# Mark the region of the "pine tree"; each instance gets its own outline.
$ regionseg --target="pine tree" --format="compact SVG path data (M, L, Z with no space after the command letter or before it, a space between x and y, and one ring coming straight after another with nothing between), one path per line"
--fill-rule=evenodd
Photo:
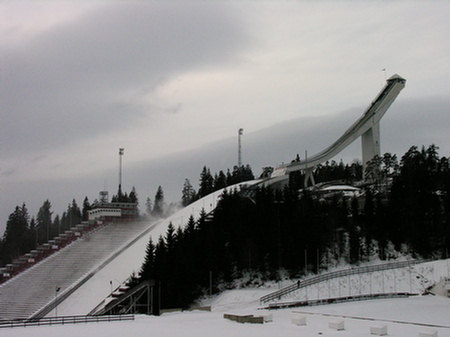
M59 235L61 232L61 223L59 215L57 214L54 219L53 222L53 231L54 229L53 237Z
M71 226L77 225L77 224L81 223L82 218L82 214L80 209L77 204L75 199L73 199L70 208L71 222Z
M89 219L89 210L91 210L92 209L87 196L86 196L83 202L82 215L82 220L84 221L88 221Z
M138 204L138 197L135 187L133 186L128 198L129 200L129 202Z
M360 261L361 247L361 239L359 234L360 228L360 218L358 200L355 196L351 203L351 214L352 214L350 227L349 232L350 258L350 263L352 264L356 263Z
M146 203L146 212L149 217L152 213L152 203L150 198L148 197L147 196Z
M154 246L151 236L150 238L146 248L145 257L143 264L139 273L140 280L149 280L153 278L154 278L155 268L155 244Z
M51 204L48 199L47 199L40 208L38 212L36 220L37 220L37 226L39 227L40 235L39 241L40 243L44 242L48 242L51 238L52 215L51 208Z
M4 234L1 255L2 264L10 263L12 259L16 258L31 249L33 245L32 234L29 229L29 215L25 203L21 206L23 207L16 206L14 212L9 215Z
M194 218L191 214L188 220L188 224L187 222L185 233L186 231L186 237L188 237L190 239L194 236L196 227L195 219Z
M220 170L218 175L217 176L214 181L214 190L219 190L224 188L227 187L227 180L226 176L222 170Z
M164 212L164 193L161 186L159 186L155 195L153 211L152 214L157 217L162 217Z
M199 197L203 197L213 192L213 187L214 179L210 173L210 169L205 166L204 166L200 176L200 180Z
M182 205L185 207L191 203L192 203L195 197L195 191L192 186L189 180L189 179L186 178L184 182L183 188L182 191Z
M175 241L175 229L172 223L173 222L170 222L167 229L166 236L165 240L168 253L169 254L173 253L174 249Z
M38 236L37 225L34 217L32 217L29 225L30 233L30 246L35 250L38 244Z

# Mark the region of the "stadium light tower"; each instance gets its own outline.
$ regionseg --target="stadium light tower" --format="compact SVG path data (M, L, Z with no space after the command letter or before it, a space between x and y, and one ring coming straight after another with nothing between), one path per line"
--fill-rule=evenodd
M124 154L124 148L119 148L119 187L121 187L122 183L122 157Z
M243 134L243 130L241 127L238 132L238 166L241 167L242 165L242 161L241 144L241 137Z

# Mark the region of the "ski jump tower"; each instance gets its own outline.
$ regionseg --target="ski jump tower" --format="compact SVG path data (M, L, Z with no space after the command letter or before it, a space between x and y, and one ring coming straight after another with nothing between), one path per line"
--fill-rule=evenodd
M300 170L305 173L305 187L310 183L314 184L313 172L316 166L334 157L359 137L361 137L363 170L365 170L366 164L376 155L380 155L380 120L405 86L406 80L396 74L388 79L385 86L372 102L364 113L354 124L350 126L340 138L322 151L302 161L294 162L280 169L275 170L271 178L263 182L265 186L283 182L289 177L289 173Z

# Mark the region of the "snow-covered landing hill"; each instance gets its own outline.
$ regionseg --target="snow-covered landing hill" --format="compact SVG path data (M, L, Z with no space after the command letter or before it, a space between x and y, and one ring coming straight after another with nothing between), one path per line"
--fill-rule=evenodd
M148 235L144 235L131 246L118 256L102 269L98 272L57 307L58 315L83 315L87 314L109 295L111 291L111 285L114 288L126 281L133 272L138 273L141 266L144 260L146 246L151 236L155 243L161 234L164 236L170 223L177 227L186 225L191 214L197 220L203 208L207 214L214 210L225 188L212 193L182 209L167 218L156 223ZM226 188L226 190L230 191L235 189L239 190L243 185L253 185L260 180L254 180L233 185ZM54 317L56 310L54 310L47 315Z

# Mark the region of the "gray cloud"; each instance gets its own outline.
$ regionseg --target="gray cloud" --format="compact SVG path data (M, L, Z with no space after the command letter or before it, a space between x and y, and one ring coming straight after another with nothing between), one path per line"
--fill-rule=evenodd
M333 115L314 118L301 118L281 123L253 133L243 133L243 161L251 165L255 174L261 174L261 167L275 165L294 159L297 153L303 158L305 149L311 154L318 152L337 139L363 112L364 108L356 108ZM237 136L217 142L208 144L201 148L128 166L125 156L124 187L127 192L135 185L142 204L147 196L154 197L158 184L163 187L167 201L176 201L181 199L181 190L185 177L197 188L201 169L205 165L215 172L233 167L237 161ZM382 152L396 153L400 158L412 145L427 146L434 143L440 147L440 156L450 156L450 145L448 133L450 98L424 98L419 99L395 102L381 121L381 142ZM56 213L61 213L74 197L80 203L86 194L91 201L97 197L98 192L106 186L111 194L117 192L117 168L113 168L81 178L67 179L40 180L28 183L3 184L1 197L6 199L0 203L2 218L2 225L15 206L25 201L34 215L46 197L52 202ZM338 161L342 159L346 162L361 158L360 140L358 139L334 159Z
M0 4L0 136L1 186L0 201L0 225L4 224L9 213L24 200L34 215L46 197L52 201L55 213L61 213L73 197L80 202L86 194L91 201L105 185L112 194L117 188L116 150L125 146L124 187L127 191L135 184L142 201L148 195L153 196L159 183L163 186L168 200L178 200L185 176L195 185L203 164L213 171L232 167L237 161L237 140L235 136L215 143L210 142L236 133L239 127L244 127L243 158L259 173L261 167L289 161L298 153L302 158L306 149L311 156L331 143L363 112L364 106L328 116L304 117L272 125L277 122L307 114L312 115L341 110L351 105L365 105L383 84L381 68L398 72L408 80L406 87L382 121L382 150L402 154L412 145L436 143L441 147L441 154L448 155L448 54L448 4L431 5L413 2L365 4L345 4L313 3L184 2L95 2L95 6L64 3L62 17L51 3L22 2L24 8L16 8L14 20L9 21L8 2ZM358 140L337 157L349 161L360 156L360 145ZM201 148L168 156L176 150L189 149L200 144L207 144ZM442 95L447 98L421 98L432 94Z
M170 107L142 104L142 98L173 76L184 71L210 66L222 62L231 62L238 49L242 47L245 40L239 18L232 16L226 6L175 3L171 4L155 2L147 3L126 3L117 2L112 5L102 6L58 27L42 33L25 46L5 47L1 51L0 66L2 70L0 97L2 116L1 136L3 140L2 155L58 147L83 137L132 125L143 115L178 111L181 106Z

